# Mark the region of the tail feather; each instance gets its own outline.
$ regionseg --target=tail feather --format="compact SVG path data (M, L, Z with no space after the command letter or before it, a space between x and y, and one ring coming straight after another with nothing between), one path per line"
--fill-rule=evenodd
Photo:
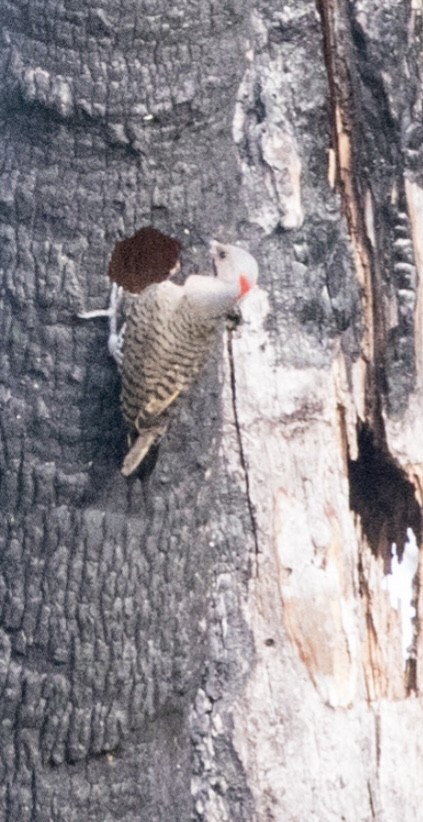
M122 476L129 476L139 467L151 448L162 436L165 432L167 426L162 426L146 430L138 435L135 441L132 445L124 459L121 470Z

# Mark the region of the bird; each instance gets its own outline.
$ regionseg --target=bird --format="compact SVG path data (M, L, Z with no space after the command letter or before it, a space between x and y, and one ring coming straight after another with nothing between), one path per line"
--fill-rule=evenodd
M181 397L187 394L214 347L224 327L226 317L247 295L258 281L258 265L254 257L240 246L224 244L212 239L210 248L215 276L195 274L189 276L181 286L168 279L149 285L140 292L132 296L118 354L122 375L121 407L124 418L135 437L123 462L121 471L124 476L132 475L141 464L153 445L157 444L166 432L173 414Z

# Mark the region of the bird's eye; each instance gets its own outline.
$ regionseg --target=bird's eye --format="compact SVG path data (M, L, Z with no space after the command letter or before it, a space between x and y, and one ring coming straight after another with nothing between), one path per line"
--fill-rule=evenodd
M221 259L225 259L226 257L227 256L225 251L221 250L218 253L219 258Z

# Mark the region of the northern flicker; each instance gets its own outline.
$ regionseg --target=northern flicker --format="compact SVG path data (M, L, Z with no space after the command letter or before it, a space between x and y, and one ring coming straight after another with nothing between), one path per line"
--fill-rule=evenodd
M234 245L225 245L212 240L211 249L216 277L191 274L182 287L168 280L148 287L132 299L124 337L122 356L122 409L124 417L137 435L123 463L122 472L126 477L135 471L152 447L165 433L178 398L188 391L206 360L224 326L226 316L258 281L258 267L256 261L246 250Z

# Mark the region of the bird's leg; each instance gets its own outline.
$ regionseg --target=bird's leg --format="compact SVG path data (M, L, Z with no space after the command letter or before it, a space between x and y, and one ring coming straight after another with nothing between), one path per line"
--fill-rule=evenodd
M122 301L123 289L115 283L113 283L110 294L109 303L109 307L107 310L107 315L109 318L109 335L117 335L117 316Z
M111 313L110 308L105 309L98 309L90 311L78 312L77 317L81 319L93 319L101 317L110 317Z
M118 331L118 314L123 296L123 289L115 283L113 283L110 296L109 309L109 328L108 349L110 354L114 359L121 371L122 366L123 352L123 345L126 327L125 321Z
M109 328L110 326L110 333L116 333L117 319L117 314L122 298L122 289L113 283L111 289L108 308L102 309L98 309L90 311L78 312L77 316L82 319L91 319L105 317L110 318Z
M122 363L122 352L126 323L123 323L118 331L118 316L119 310L123 297L123 289L113 282L110 294L109 305L106 309L100 309L78 313L77 316L82 319L92 319L105 317L109 319L109 327L108 348L110 355L114 358L120 370Z

